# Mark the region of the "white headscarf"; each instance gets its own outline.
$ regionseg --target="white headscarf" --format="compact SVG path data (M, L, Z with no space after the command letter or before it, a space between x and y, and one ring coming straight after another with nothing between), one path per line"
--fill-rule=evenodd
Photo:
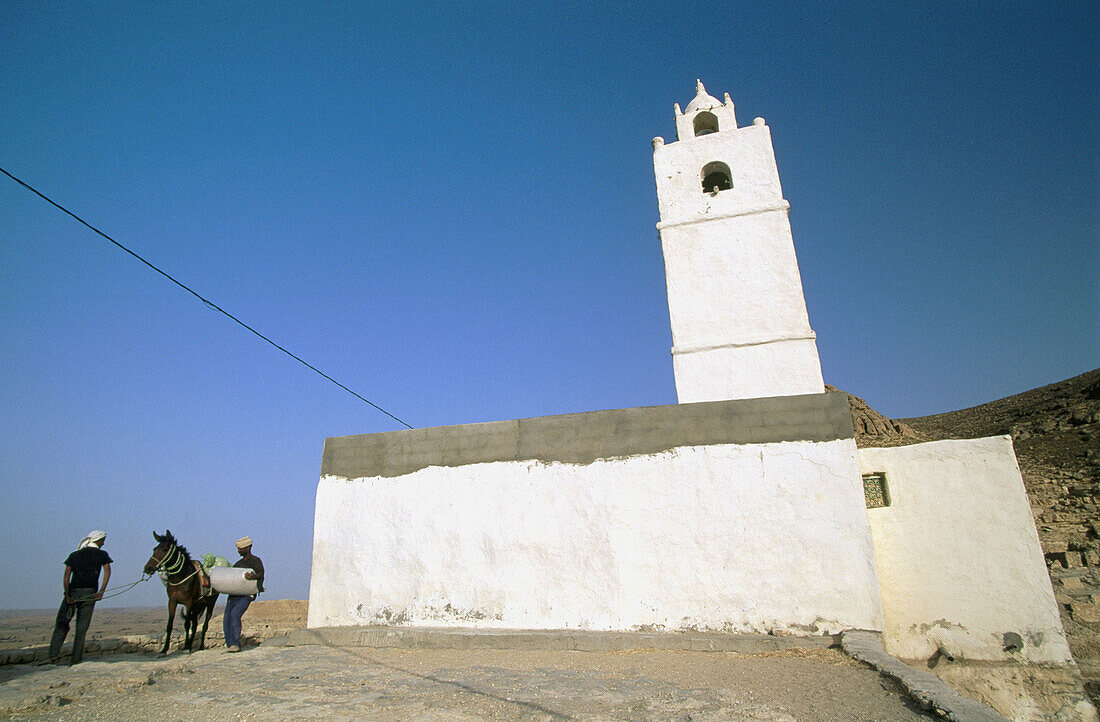
M105 532L97 529L90 532L82 539L77 549L82 549L90 545L99 548L106 536Z

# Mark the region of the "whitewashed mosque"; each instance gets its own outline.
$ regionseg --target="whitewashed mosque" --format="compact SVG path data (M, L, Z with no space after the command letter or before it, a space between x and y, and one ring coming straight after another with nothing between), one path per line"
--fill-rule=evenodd
M678 404L352 436L326 439L317 496L308 625L312 627L381 624L494 628L615 630L660 629L819 635L851 629L880 630L888 652L905 659L926 659L941 649L968 659L1072 663L1010 437L943 441L893 448L857 449L846 394L825 391L770 135L763 118L739 128L730 96L719 102L701 84L685 109L675 106L676 142L652 139Z

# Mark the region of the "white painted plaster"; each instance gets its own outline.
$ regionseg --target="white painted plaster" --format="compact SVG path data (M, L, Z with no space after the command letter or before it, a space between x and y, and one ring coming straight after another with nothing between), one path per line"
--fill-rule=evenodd
M663 229L661 233L665 255L666 276L674 347L714 346L788 337L812 337L788 223L785 212L772 212ZM823 385L814 392L823 393Z
M816 344L812 337L808 339L775 341L764 344L713 348L673 354L674 374L679 404L737 398L754 398L763 387L774 396L820 393L823 387Z
M661 145L654 149L654 167L657 184L660 219L663 224L674 224L708 215L714 216L775 204L784 200L773 152L769 126L755 125ZM732 188L715 194L703 192L701 171L706 164L714 161L723 161L731 171Z
M654 164L661 221L658 225L664 254L678 398L681 403L824 392L815 337L810 327L788 216L788 204L783 198L768 127L762 123L737 129L731 102L725 105L705 93L701 86L687 113L677 116L678 142L654 144ZM703 192L701 170L714 160L725 163L731 171L732 188L716 193ZM719 132L693 137L692 119L698 112L728 113L729 122L720 122Z
M881 606L854 442L850 440L686 447L660 453L574 464L517 461L427 468L399 477L321 478L317 496L308 626L355 625L384 622L424 625L534 628L627 629L645 627L756 632L831 633L853 627L881 629Z
M980 439L940 441L903 447L860 449L859 456L863 473L885 472L891 506L868 510L874 541L886 621L884 645L893 655L908 659L927 659L941 647L955 657L979 660L1021 659L1033 662L1069 662L1070 655L1027 497L1009 436ZM1020 654L1003 651L1003 634L1017 632L1026 643Z

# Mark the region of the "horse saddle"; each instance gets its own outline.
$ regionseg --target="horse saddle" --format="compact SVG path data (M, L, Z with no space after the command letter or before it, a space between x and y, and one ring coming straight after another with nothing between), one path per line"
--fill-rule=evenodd
M201 589L200 596L205 597L214 593L209 574L207 570L199 560L192 560L199 580Z

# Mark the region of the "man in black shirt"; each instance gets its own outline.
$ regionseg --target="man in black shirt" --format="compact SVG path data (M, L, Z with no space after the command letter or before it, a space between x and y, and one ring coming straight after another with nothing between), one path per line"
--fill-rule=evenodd
M240 652L241 619L251 602L255 599L256 595L228 595L223 617L223 633L228 652ZM257 583L257 592L263 592L264 568L261 559L251 553L252 545L252 539L246 536L237 540L236 547L241 557L233 566L237 568L245 568L249 570L245 574L245 579L254 579Z
M106 534L98 529L89 533L82 541L78 549L70 554L65 561L65 570L63 579L64 597L57 615L49 652L50 661L56 663L60 657L61 647L68 633L72 616L77 616L71 663L75 665L82 661L85 639L90 624L95 602L102 598L110 577L112 558L101 548L105 541ZM98 579L102 568L103 577L101 586Z

